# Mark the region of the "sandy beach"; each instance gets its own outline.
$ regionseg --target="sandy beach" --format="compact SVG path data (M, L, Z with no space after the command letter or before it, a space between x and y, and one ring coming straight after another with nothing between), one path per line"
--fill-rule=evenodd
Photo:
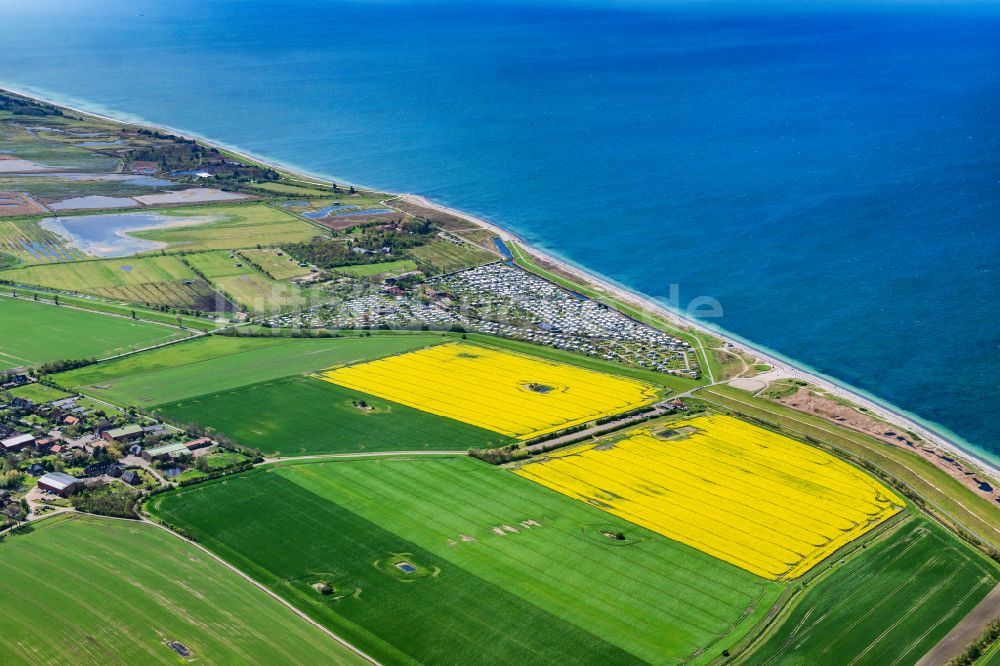
M533 248L517 235L498 225L465 212L436 203L420 195L385 192L395 198L457 217L490 231L505 241L513 241L526 253L540 263L553 266L582 283L593 286L625 303L679 328L693 328L729 343L735 350L744 352L773 367L771 378L787 377L798 379L865 408L901 429L915 432L928 443L967 462L1000 485L1000 469L932 428L890 406L866 395L857 389L810 372L772 354L766 353L735 337L669 310L652 298L614 284L605 278ZM74 107L62 101L2 85L7 91L49 103L82 115L112 122L157 129L213 146L252 162L265 165L296 177L303 183L330 184L335 181L329 177L310 173L298 167L264 159L215 141L170 127L139 121L119 118ZM357 188L381 192L385 190L353 183ZM346 180L335 179L338 184L352 184Z
M645 311L679 328L693 328L718 338L732 345L735 351L746 352L774 369L768 373L768 379L794 378L816 386L831 394L852 402L869 410L876 415L907 430L915 432L928 443L978 466L981 472L995 481L1000 480L1000 469L963 448L929 427L889 407L866 396L856 389L834 382L798 367L787 361L761 351L736 338L669 310L653 299L613 284L606 279L533 248L518 236L499 226L459 210L441 205L419 195L405 194L399 197L411 203L452 215L489 230L505 241L512 241L533 258L541 263L553 265L585 284L592 285L630 305Z

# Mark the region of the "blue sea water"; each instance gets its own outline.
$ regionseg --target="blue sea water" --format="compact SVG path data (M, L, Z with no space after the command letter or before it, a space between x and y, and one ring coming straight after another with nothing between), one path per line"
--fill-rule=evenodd
M1000 398L997 387L1000 317L996 287L1000 261L1000 10L996 3L864 2L823 3L569 2L507 3L202 0L7 0L0 9L5 44L0 49L0 82L202 134L314 172L391 190L417 192L509 227L540 247L659 298L679 284L682 306L697 295L718 298L726 316L712 323L946 427L980 450L1000 456Z

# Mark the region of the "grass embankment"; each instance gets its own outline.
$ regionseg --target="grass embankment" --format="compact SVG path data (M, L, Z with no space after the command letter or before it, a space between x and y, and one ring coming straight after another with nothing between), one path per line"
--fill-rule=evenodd
M928 508L957 523L960 528L975 535L993 548L1000 548L1000 512L991 503L974 493L937 466L915 453L880 442L869 436L836 426L818 417L801 413L779 404L753 397L747 392L729 386L715 386L699 390L695 396L718 408L744 414L774 425L791 435L871 462L908 485L917 493L932 504Z
M155 497L149 506L155 515L192 533L207 546L355 644L385 662L428 662L458 664L484 661L528 664L562 662L569 653L580 663L678 662L706 649L690 663L705 663L742 637L774 601L780 587L716 559L478 461L462 458L378 459L265 467L234 477ZM321 582L331 586L331 595L322 595L312 587ZM609 538L602 533L623 533L624 542Z
M13 612L0 613L0 663L149 663L176 664L181 660L167 642L176 640L192 651L191 658L205 663L362 664L362 659L197 548L153 526L136 522L76 515L55 517L31 525L25 533L5 537L0 548L0 567L3 571L0 606Z
M60 360L110 356L184 337L184 331L157 324L118 317L112 317L63 306L57 306L25 299L0 296L0 369Z

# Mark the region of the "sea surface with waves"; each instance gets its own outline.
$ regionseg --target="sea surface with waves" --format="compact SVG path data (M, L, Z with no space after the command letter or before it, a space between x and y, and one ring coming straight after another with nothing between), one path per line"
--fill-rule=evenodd
M982 453L1000 456L998 357L1000 350L1000 5L995 3L863 2L820 3L570 2L503 3L222 0L9 0L1 6L0 82L85 106L183 129L319 174L385 189L420 193L503 224L539 247L654 297L665 298L679 284L681 310L695 296L718 298L725 316L710 323L873 395L953 432Z

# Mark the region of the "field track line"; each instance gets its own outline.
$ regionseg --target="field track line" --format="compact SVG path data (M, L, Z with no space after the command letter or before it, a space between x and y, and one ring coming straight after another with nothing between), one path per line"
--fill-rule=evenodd
M364 652L309 616L276 593L241 570L215 554L206 547L191 540L150 519L146 516L141 516L140 522L151 525L166 532L174 537L182 540L197 548L208 556L253 585L283 605L305 621L314 626L344 647L375 666L383 666L376 659ZM116 520L135 522L134 520L122 518L106 517Z
M300 456L292 456L273 458L265 458L258 466L268 465L273 463L312 460L329 460L379 457L412 456L468 456L468 452L464 450L417 450L415 451L385 451L319 454Z
M915 666L932 666L943 663L956 656L968 645L974 641L989 622L1000 615L1000 584L998 584L947 634L917 662Z

